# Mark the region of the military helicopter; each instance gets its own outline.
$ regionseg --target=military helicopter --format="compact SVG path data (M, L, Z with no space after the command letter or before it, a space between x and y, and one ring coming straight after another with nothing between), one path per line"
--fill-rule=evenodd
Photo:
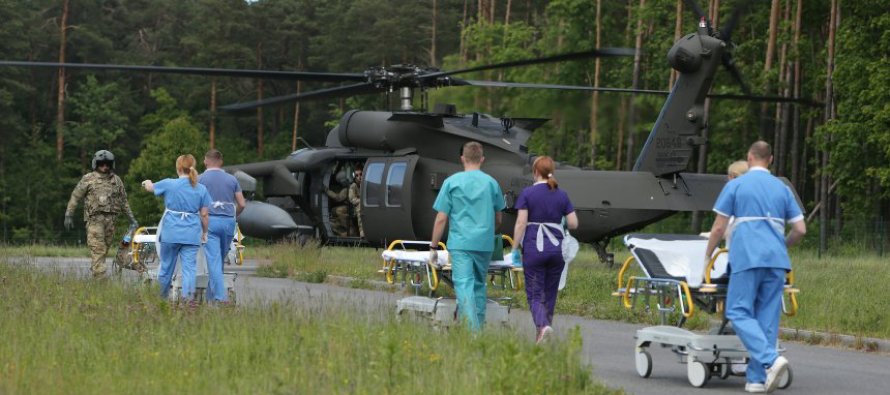
M349 110L328 134L324 146L299 149L285 159L228 166L224 169L236 175L248 196L257 190L257 179L262 180L262 193L267 201L251 201L237 220L243 232L251 237L274 238L292 235L317 238L325 243L382 246L395 239L417 240L430 238L435 214L431 207L446 177L463 170L458 157L461 147L470 140L482 143L486 160L482 169L497 180L505 194L508 208L499 232L511 234L515 218L513 204L523 188L532 184L531 164L535 158L526 145L528 138L548 119L498 117L480 113L460 114L453 105L439 104L427 109L429 89L452 86L512 87L591 91L633 92L668 96L632 171L599 171L559 165L555 175L574 203L580 225L572 235L594 247L602 261L612 264L612 255L605 249L612 237L641 228L679 212L710 210L727 178L723 175L690 173L686 171L695 148L707 142L700 134L705 125L705 97L766 101L801 101L796 99L751 95L732 60L730 34L742 11L738 7L723 30L715 32L694 0L689 2L700 21L697 31L678 39L667 55L668 62L680 75L671 92L558 85L466 80L453 77L459 74L517 66L603 57L633 56L634 49L609 48L446 71L409 65L370 68L361 73L326 73L143 66L0 61L0 66L57 67L102 70L116 70L331 82L352 82L346 85L226 106L220 109L236 113L283 103L377 93L398 94L398 108L390 111ZM333 231L333 205L325 191L351 184L353 170L360 166L365 169L361 187L361 210L363 237L354 231L344 236ZM716 71L721 62L741 85L745 95L709 95ZM414 108L415 91L420 91L420 108Z

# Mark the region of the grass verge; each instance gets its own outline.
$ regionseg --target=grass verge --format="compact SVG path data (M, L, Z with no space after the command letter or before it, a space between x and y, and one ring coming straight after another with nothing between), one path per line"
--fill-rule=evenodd
M782 317L782 327L877 338L890 339L890 321L885 304L884 283L890 276L890 267L883 258L869 254L850 256L817 256L815 251L791 249L792 258L799 295L800 310L795 317ZM352 277L360 285L383 280L383 276L376 271L382 266L379 249L363 248L301 246L294 244L276 244L254 248L248 252L252 258L267 259L272 263L258 272L298 278L322 271L327 275ZM601 264L590 248L582 247L576 260L571 263L567 287L559 295L557 313L646 324L657 324L658 316L638 310L628 312L611 293L615 290L618 267L628 256L627 251L616 251L616 268L610 269ZM517 307L526 308L524 291L505 291L493 290L492 295L511 297ZM708 328L708 314L696 313L686 326L696 329ZM446 286L440 286L440 294L450 295L452 291Z
M178 309L161 300L153 287L139 287L112 281L94 281L0 262L0 346L0 393L124 393L128 394L155 393L370 393L413 394L419 391L434 394L469 393L521 394L556 393L610 394L620 392L593 381L589 368L580 362L581 339L576 332L565 341L538 348L511 331L493 330L474 336L460 329L437 332L426 325L395 321L389 308L385 312L361 311L355 307L326 303L307 305L274 303L261 307Z

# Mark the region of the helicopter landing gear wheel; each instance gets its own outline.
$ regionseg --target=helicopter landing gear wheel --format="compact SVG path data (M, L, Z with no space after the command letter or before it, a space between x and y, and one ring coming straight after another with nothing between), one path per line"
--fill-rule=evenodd
M779 382L778 387L780 389L784 389L788 388L791 384L793 379L793 373L791 368L787 366L786 372L783 376L779 378Z
M643 349L638 349L635 353L635 360L636 370L639 375L644 378L648 378L651 374L653 365L651 356L648 352Z
M692 386L700 388L707 384L710 377L710 370L707 364L698 361L689 361L687 365L687 369L688 379Z

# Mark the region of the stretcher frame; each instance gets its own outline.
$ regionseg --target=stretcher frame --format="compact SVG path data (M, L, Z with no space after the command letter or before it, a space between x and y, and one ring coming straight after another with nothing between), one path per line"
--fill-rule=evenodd
M388 259L384 252L383 265L378 272L383 274L388 284L394 284L398 281L404 286L411 286L414 290L415 295L419 295L424 285L428 287L428 296L433 297L443 281L453 289L450 255L446 264L435 263L428 260L423 261L392 258ZM505 264L491 265L488 271L489 277L488 281L490 286L504 290L508 289L517 290L522 289L522 268ZM431 241L395 240L389 244L386 251L402 250L407 251L428 251ZM514 241L507 235L502 235L502 239L512 246ZM448 251L445 243L439 241L440 253Z
M157 281L160 267L155 241L157 237L157 227L144 226L135 230L130 246L130 250L127 254L130 259L126 266L116 267L116 261L112 268L118 274L122 268L136 271L142 280L146 282ZM232 247L224 260L226 265L235 264L239 266L243 264L243 251L245 247L242 241L244 237L239 228L236 224L236 232ZM203 265L199 264L196 270L196 278L195 301L204 302L206 290L209 279L206 272L198 272ZM236 299L235 282L239 273L223 271L224 284L227 290L229 302L235 305ZM169 297L172 302L179 299L181 291L181 280L178 269L174 274Z
M625 242L631 251L631 256L627 258L618 273L616 290L612 295L620 298L622 305L629 310L634 310L639 302L648 313L654 310L659 314L661 325L648 327L638 330L635 337L635 369L641 377L648 378L652 371L652 358L647 349L654 344L669 347L679 358L679 362L687 364L687 377L691 385L702 388L714 376L725 379L732 375L731 365L742 359L747 363L750 358L745 346L735 334L726 318L722 317L728 288L728 281L710 277L714 266L720 256L729 252L726 248L721 248L713 255L704 269L703 282L700 287L690 287L687 281L676 278L660 278L652 277L643 262L638 262L646 277L632 276L625 278L631 263L640 259L633 246L627 241L635 237L659 235L626 235ZM721 314L721 324L706 335L698 334L681 327L695 314L696 307L709 313ZM783 313L788 316L795 315L799 307L796 296L799 291L794 285L793 271L786 274L786 282L782 302ZM778 388L783 389L788 388L792 381L793 373L790 367L780 380ZM674 326L668 325L668 316L678 310L680 314ZM779 345L778 352L782 353L786 350Z

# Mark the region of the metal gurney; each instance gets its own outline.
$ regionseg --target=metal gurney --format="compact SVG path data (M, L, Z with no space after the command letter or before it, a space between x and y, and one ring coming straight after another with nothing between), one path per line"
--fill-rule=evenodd
M697 387L704 386L712 375L727 379L731 373L730 365L743 360L747 362L748 354L743 344L734 333L727 320L723 317L721 324L706 335L700 334L681 328L697 309L722 314L727 292L727 249L720 249L705 266L703 258L708 239L697 235L631 234L624 237L624 242L632 254L618 272L617 289L612 295L619 297L625 308L634 309L639 302L647 311L656 310L660 316L661 325L639 329L636 334L635 355L637 373L643 377L649 377L652 370L652 358L647 350L653 343L668 346L679 356L681 363L687 363L687 373L690 383ZM793 274L788 273L783 301L783 311L790 316L795 314L798 306L796 297L797 289L793 287ZM638 263L642 275L626 277L633 261ZM779 388L787 388L791 382L792 374L790 368L780 383Z
M407 312L412 312L418 316L431 319L435 324L449 325L457 321L457 306L454 298L433 297L441 281L453 287L452 274L449 255L444 243L439 243L438 262L430 262L429 242L396 240L382 254L384 267L379 271L385 275L387 282L392 284L400 280L403 285L410 285L415 289L415 295L400 299L397 303L396 314L400 316ZM520 289L522 285L522 268L513 266L509 254L504 254L504 260L493 260L489 267L489 285L502 289ZM486 309L486 322L505 324L508 317L511 299L505 296L496 300L489 299ZM429 297L418 295L425 284L429 290ZM512 239L504 235L503 240L512 245ZM507 302L506 306L499 302Z
M128 254L129 260L120 267L135 270L146 280L151 281L157 281L160 264L158 257L156 245L157 239L157 227L140 227L134 233ZM206 262L202 247L198 252L196 274L196 292L195 296L198 301L203 300L208 281ZM245 247L241 242L244 238L238 227L228 253L224 260L227 265L236 264L240 266L243 262L243 251ZM238 273L230 272L223 272L225 286L228 292L229 300L234 304L235 298L234 283ZM178 264L173 280L170 297L173 301L179 297L181 285L180 264Z
M382 254L383 262L383 267L379 272L383 273L388 283L392 284L401 279L402 284L410 285L415 288L415 294L419 294L424 284L428 286L430 297L434 294L441 281L453 286L450 259L445 243L439 242L438 262L429 262L429 241L415 241L397 240L392 242ZM489 267L489 285L504 289L520 289L522 285L522 268L513 266L510 254L503 254L503 260L492 260ZM503 240L512 245L512 239L506 235L502 235Z

